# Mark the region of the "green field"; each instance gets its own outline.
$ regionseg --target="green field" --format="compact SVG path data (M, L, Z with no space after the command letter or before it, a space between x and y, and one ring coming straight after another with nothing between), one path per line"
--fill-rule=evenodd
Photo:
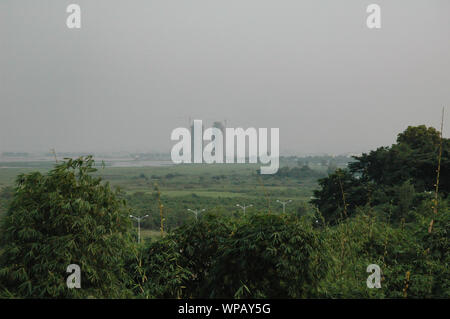
M131 167L95 166L91 157L68 160L41 177L38 172L20 179L19 187L14 188L14 180L18 174L50 170L54 163L17 163L0 165L0 213L4 214L9 206L8 218L2 217L2 242L0 278L0 297L44 296L64 297L213 298L449 298L448 268L449 190L449 139L444 140L436 130L421 126L409 128L398 137L398 143L360 156L350 163L330 158L285 158L275 175L259 175L257 165L238 164L226 165L174 165L146 167ZM87 278L109 278L91 281L102 289L88 291L64 289L66 283L55 270L65 272L66 265L78 259L90 273ZM367 283L367 268L374 265L386 276L378 279L383 289L371 289ZM140 224L128 214L136 216L148 215ZM289 201L284 215L280 201ZM238 205L253 205L244 212ZM137 245L139 228L142 241Z
M103 167L97 162L98 171L93 174L99 176L104 180L120 190L126 199L134 215L150 215L142 224L143 229L149 230L142 233L144 237L155 237L151 231L160 231L160 214L155 193L155 185L157 184L161 193L161 201L164 206L163 213L165 220L165 227L170 229L195 218L187 209L204 209L221 213L242 214L241 210L236 204L254 205L246 211L268 210L276 212L282 212L282 207L276 200L293 200L286 207L286 212L304 214L309 207L308 203L313 191L317 186L317 177L293 178L281 178L276 176L260 175L257 171L260 165L252 164L200 164L145 167ZM26 163L13 164L9 163L7 168L0 168L0 188L4 189L9 186L13 186L16 178L19 174L35 171L46 172L53 166L52 162L38 163ZM318 176L325 175L326 166L313 163L309 165ZM5 195L1 201L3 214L6 209ZM293 165L292 163L285 163L284 166Z

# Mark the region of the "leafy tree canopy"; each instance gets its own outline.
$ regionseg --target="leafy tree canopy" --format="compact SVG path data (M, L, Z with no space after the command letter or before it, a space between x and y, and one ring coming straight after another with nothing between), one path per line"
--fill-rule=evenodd
M398 193L402 197L396 199L396 203L402 203L402 208L397 210L403 218L414 200L410 195L421 196L426 192L434 192L435 188L439 156L442 141L442 149L440 165L439 194L444 197L448 196L450 189L450 139L440 137L440 133L433 128L422 125L414 127L411 126L397 136L397 142L390 147L381 147L373 151L354 157L356 161L349 163L348 170L337 170L319 181L320 189L314 192L315 198L310 202L316 205L326 220L333 223L337 220L345 207L349 215L354 212L354 207L369 204L381 204L384 197L388 202L398 195L392 196L393 193ZM409 187L404 183L410 183L413 188ZM343 205L345 197L347 207Z
M127 277L123 270L123 254L130 242L128 232L130 224L125 203L119 199L116 191L112 191L109 185L102 183L100 178L94 178L89 174L95 171L93 158L83 157L75 160L69 159L44 175L38 172L18 176L11 204L1 226L0 232L3 252L0 256L0 281L9 293L17 297L38 297L42 298L55 297L116 297L124 294L126 290L122 289ZM81 269L81 289L68 289L66 284L67 268L71 264L78 264Z
M177 229L162 240L151 244L144 255L144 263L148 280L144 287L148 294L158 297L173 298L286 298L317 297L319 281L326 273L327 263L323 256L322 239L315 235L310 223L303 222L294 216L259 213L249 215L240 219L232 219L215 215L206 215L195 222L187 224Z
M433 191L435 187L440 144L440 133L431 127L428 128L424 125L415 127L409 126L404 132L399 134L397 138L397 143L389 147L381 147L374 151L355 157L356 161L349 164L350 171L356 175L360 175L363 181L372 181L379 185L386 185L390 186L402 183L410 179L418 192L428 191ZM441 175L439 188L441 193L447 195L450 191L450 139L442 138Z

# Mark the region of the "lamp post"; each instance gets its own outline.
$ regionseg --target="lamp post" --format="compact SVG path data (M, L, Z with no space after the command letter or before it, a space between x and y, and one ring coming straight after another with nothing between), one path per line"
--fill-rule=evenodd
M186 209L189 211L193 213L194 213L196 220L198 219L198 214L206 210L204 209L198 210Z
M285 202L284 201L276 200L276 202L278 202L282 204L283 206L283 213L285 213L285 208L286 204L290 203L291 202L293 201L291 200L289 200Z
M140 226L141 220L142 220L149 216L150 215L146 215L144 216L138 217L131 215L128 216L131 218L135 218L133 219L137 220L138 224L138 243L140 243Z
M243 205L243 206L239 204L236 204L236 207L241 207L239 208L243 209L244 216L246 212L246 208L254 206L251 204L247 205Z

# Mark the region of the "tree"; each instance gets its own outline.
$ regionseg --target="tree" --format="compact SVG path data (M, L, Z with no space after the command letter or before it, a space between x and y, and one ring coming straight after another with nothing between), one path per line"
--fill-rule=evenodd
M0 190L0 221L2 217L6 212L10 202L13 196L13 188L8 186L9 187L5 187Z
M0 256L0 281L8 292L17 297L32 298L111 297L118 297L126 295L125 285L128 277L123 268L124 257L131 243L129 233L130 223L125 202L119 199L117 191L112 191L109 185L101 182L101 178L94 178L89 174L96 171L92 156L79 158L75 160L69 159L57 166L46 174L35 172L18 176L12 202L1 226L0 233L4 251ZM66 286L67 268L71 264L78 264L81 269L81 289L70 289Z
M422 125L415 127L408 127L404 132L399 134L397 138L397 143L389 147L381 147L367 154L365 153L358 157L355 157L356 161L349 164L349 168L352 174L360 176L363 181L372 181L379 185L388 186L398 185L410 179L417 192L429 191L433 191L436 183L436 170L438 166L438 160L440 137L440 133L433 128ZM450 139L443 138L441 165L440 192L446 196L450 191L450 154Z
M144 286L145 293L160 298L210 298L211 288L208 279L217 258L220 247L233 231L231 220L226 217L222 217L209 213L204 213L199 219L181 226L157 242L151 244L143 251L143 258L145 271L149 280Z
M317 206L327 221L334 223L342 213L352 214L355 207L367 204L374 205L386 204L383 200L395 199L395 204L399 206L394 217L406 217L413 201L428 192L434 191L436 183L436 171L438 167L440 133L433 128L422 125L415 127L409 127L397 136L397 143L389 147L380 147L373 151L354 157L356 161L349 163L349 170L339 170L325 178L319 180L320 189L314 192L315 198L310 202ZM439 194L446 198L450 191L450 139L442 138L442 152L440 168ZM346 202L344 206L344 197Z
M397 139L397 144L403 144L408 145L411 149L415 150L419 150L423 152L434 152L437 145L439 145L440 137L440 133L436 129L432 127L428 127L428 128L424 125L417 126L410 126L403 132L398 134Z
M341 218L345 218L348 217L354 213L356 207L365 205L367 202L367 192L366 185L357 178L355 177L347 170L338 169L332 174L325 178L319 179L320 190L314 190L314 197L311 201L312 205L316 205L326 222L334 224Z
M432 213L430 200L424 200L417 210L415 220L400 227L387 220L383 222L369 210L360 209L354 217L346 220L335 227L324 228L322 234L331 264L329 271L325 279L321 284L324 298L446 298L450 297L449 250L450 238L447 233L450 228L450 218L448 200L441 202L441 212L435 217L436 223L432 233L428 233L428 226ZM367 274L366 269L369 264L378 264L382 270L381 289L368 289L366 285ZM405 281L408 272L408 287Z
M315 234L310 225L291 215L258 214L250 216L248 220L238 225L236 230L227 238L223 242L219 248L218 257L208 277L211 297L218 298L311 298L319 296L317 289L321 279L326 273L328 260L324 258L321 238Z

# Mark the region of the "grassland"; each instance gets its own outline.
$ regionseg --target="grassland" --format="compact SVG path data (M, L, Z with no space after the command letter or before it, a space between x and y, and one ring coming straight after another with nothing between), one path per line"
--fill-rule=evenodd
M155 238L159 237L160 221L160 213L155 194L155 185L157 184L161 193L166 230L180 225L193 219L194 215L187 209L204 209L222 214L242 214L242 210L235 204L253 204L246 212L260 210L281 211L282 207L276 200L293 200L286 207L286 211L298 214L304 214L313 190L317 185L317 178L284 178L257 174L258 165L252 164L192 164L187 165L152 166L140 167L99 167L94 174L121 190L133 214L138 215L150 215L142 224L142 238ZM13 185L17 175L34 171L46 172L54 166L52 162L41 163L33 168L33 163L24 163L10 165L6 168L0 165L0 189ZM326 167L319 164L309 164L315 171L325 175ZM4 214L6 204L2 202L2 209Z

